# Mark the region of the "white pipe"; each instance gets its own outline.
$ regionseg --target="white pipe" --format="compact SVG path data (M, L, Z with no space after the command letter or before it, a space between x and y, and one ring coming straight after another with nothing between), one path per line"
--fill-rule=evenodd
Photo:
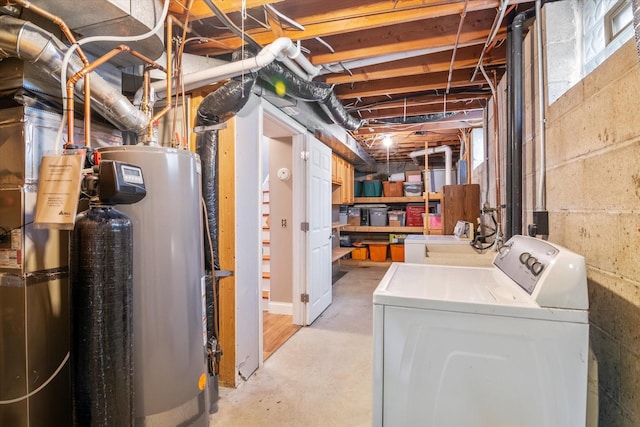
M543 43L542 39L543 35L541 5L540 0L536 0L536 22L537 42L538 56L537 54L538 78L538 91L539 101L538 105L539 129L540 130L539 141L540 158L538 190L537 201L537 211L546 211L546 137L545 126L546 122L545 113L545 100L544 73Z
M358 68L390 62L402 59L411 58L424 55L446 51L450 50L450 46L426 48L407 52L402 52L389 54L380 56L349 61L341 61L340 64L328 64L324 65L323 74L330 73L336 73L343 72L345 68L350 69ZM465 43L459 43L458 47L461 48L479 44L476 42L467 42Z
M295 54L296 50L294 43L288 38L277 38L274 42L264 47L255 57L248 58L216 67L184 75L183 78L184 90L189 90L218 82L222 80L238 76L245 72L253 72L257 71L276 60L283 54ZM158 81L151 84L159 98L164 98L166 91L166 81Z
M451 185L452 159L452 150L450 146L444 145L442 146L432 147L425 151L424 149L411 152L408 156L415 160L415 158L427 154L445 153L445 185Z
M310 78L312 78L320 74L321 68L314 65L303 55L301 53L301 48L299 40L296 46L296 52L294 53L288 54L289 58L294 60L309 74Z

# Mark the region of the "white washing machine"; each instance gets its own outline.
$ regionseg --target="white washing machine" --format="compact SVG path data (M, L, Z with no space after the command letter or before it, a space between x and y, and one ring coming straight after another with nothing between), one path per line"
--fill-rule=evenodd
M586 414L588 343L588 305L585 262L583 257L551 243L523 236L514 236L501 248L492 267L445 266L393 263L374 292L374 426L507 427L584 427Z

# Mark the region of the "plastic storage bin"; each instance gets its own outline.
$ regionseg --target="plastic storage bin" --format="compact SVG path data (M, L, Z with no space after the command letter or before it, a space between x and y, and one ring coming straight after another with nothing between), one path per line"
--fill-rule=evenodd
M385 242L385 243L376 244L370 243L369 246L370 260L378 262L386 261L387 257L387 251L389 244Z
M368 248L366 247L358 247L360 248L355 248L351 253L351 258L354 260L366 260L368 256Z
M383 193L384 197L403 197L403 181L393 182L383 181Z
M391 260L394 262L404 262L405 257L404 256L404 244L391 244L390 247Z
M358 207L349 207L347 211L347 224L357 226L361 225L361 209Z
M425 204L415 204L417 205L408 204L406 208L406 226L415 227L423 227L424 223L422 217L425 212Z
M354 197L362 197L363 189L363 182L361 181L355 181L354 184Z
M367 181L363 181L363 197L382 197L382 182L378 180L369 180Z
M442 228L442 219L441 215L437 214L429 214L429 228L437 229Z
M423 191L422 182L404 182L403 184L404 192L404 196L407 197L415 197L422 196Z
M401 226L405 226L405 212L403 211L397 210L393 210L388 212L388 225L391 226L397 227Z
M367 210L369 210L369 225L372 226L378 226L378 227L387 225L387 215L388 207L372 207Z

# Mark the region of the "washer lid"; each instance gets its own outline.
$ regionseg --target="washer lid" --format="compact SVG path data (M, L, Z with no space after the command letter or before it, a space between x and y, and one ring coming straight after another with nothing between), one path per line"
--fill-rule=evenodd
M587 323L588 319L588 311L548 308L540 307L533 298L497 268L491 267L470 267L393 263L374 292L373 303L382 305L489 315Z

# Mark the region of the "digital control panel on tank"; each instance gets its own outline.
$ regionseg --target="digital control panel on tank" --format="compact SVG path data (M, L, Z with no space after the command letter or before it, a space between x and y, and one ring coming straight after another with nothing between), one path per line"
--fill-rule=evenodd
M114 205L119 204L131 204L139 201L146 196L146 190L142 170L140 167L118 161L106 160L102 160L99 166L99 188L98 195L102 203Z

